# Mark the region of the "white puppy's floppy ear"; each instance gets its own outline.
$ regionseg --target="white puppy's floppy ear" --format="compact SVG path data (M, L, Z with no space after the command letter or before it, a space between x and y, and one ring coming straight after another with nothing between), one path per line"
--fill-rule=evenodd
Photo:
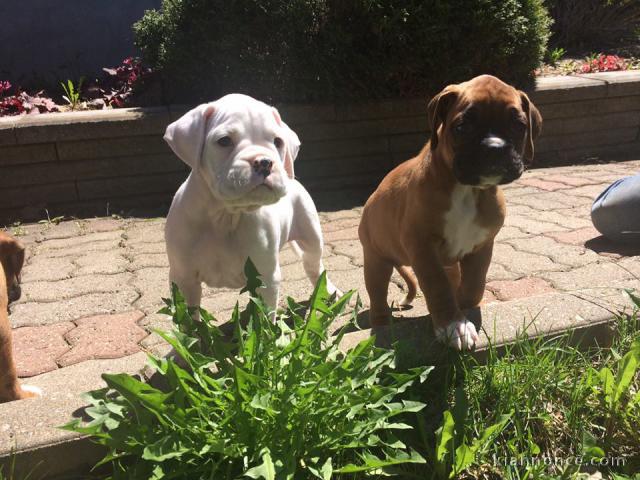
M294 179L294 162L297 157L301 144L301 143L296 133L291 129L288 126L282 119L277 109L273 107L273 113L278 125L282 127L285 145L285 149L284 168L289 178Z
M206 131L206 127L207 121L215 111L215 105L211 103L207 104L202 104L189 111L177 120L170 124L165 131L164 139L178 157L193 169L198 165L203 150Z

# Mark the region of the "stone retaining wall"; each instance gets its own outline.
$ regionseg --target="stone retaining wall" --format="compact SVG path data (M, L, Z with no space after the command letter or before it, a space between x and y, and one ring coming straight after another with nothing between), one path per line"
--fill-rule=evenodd
M175 190L187 175L187 168L171 152L162 139L165 126L186 111L180 107L51 114L0 119L0 222L40 219L60 215L102 215L135 209L138 214L152 208L157 215L165 212ZM427 138L426 99L383 101L356 105L280 106L281 115L299 135L303 143L295 173L312 194L321 208L329 208L337 202L344 206L362 201L387 171L419 150ZM632 156L640 153L640 72L622 72L563 77L540 78L531 96L544 117L544 132L537 145L536 164L547 166Z

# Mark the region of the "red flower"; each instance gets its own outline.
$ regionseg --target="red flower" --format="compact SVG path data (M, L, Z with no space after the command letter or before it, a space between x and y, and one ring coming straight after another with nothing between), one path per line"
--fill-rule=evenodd
M606 55L602 54L595 58L586 62L580 68L581 73L603 72L624 70L627 67L624 59L616 55Z
M12 86L10 82L8 81L0 81L0 96L4 95L4 93L8 91Z

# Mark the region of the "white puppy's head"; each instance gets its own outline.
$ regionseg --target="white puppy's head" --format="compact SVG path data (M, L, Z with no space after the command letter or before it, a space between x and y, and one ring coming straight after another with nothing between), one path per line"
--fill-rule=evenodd
M282 120L276 109L246 95L230 94L214 102L201 105L191 110L167 127L164 138L178 157L190 166L195 173L202 175L214 196L223 202L228 209L236 211L250 210L276 202L286 194L288 181L294 178L293 164L299 150L300 142L297 136Z

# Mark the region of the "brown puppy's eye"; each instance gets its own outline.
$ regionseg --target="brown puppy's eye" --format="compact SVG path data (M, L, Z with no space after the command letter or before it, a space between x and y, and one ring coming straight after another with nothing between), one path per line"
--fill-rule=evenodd
M514 132L519 133L523 132L526 128L527 126L526 122L522 119L518 117L515 117L511 122L511 127Z
M463 115L459 117L454 125L454 129L455 133L463 135L470 134L475 131L477 115L475 109L469 108Z
M455 125L454 128L455 132L459 134L463 134L468 132L471 130L472 126L469 121L465 121L463 120Z
M224 136L217 140L217 144L222 147L228 147L232 146L233 142L231 138L228 136Z
M277 149L279 149L283 148L284 144L284 142L281 138L277 137L274 140L274 145L275 145Z

